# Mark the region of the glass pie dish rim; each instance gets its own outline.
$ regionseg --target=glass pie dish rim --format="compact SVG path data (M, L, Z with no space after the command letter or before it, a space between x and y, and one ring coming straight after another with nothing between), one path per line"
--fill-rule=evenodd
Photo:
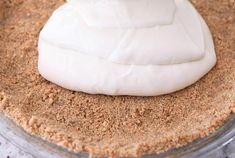
M32 155L36 158L42 158L40 157L49 158L53 158L57 157L64 158L76 158L80 157L83 158L87 158L91 156L87 153L83 152L79 153L74 153L56 145L48 141L46 141L41 138L31 135L25 131L11 120L5 116L1 111L0 114L0 135L22 150ZM206 137L198 139L184 146L179 148L171 149L163 153L159 154L154 154L142 156L142 158L161 158L165 157L170 158L196 158L200 156L204 155L210 152L223 147L229 143L233 140L235 140L235 114L232 114L228 120L224 122L224 124L220 126L217 130Z

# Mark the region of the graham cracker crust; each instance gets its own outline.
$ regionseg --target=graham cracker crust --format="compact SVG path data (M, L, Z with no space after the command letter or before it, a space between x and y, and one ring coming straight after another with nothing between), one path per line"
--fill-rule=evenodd
M214 37L218 61L217 65L211 72L198 82L191 87L175 93L167 95L155 97L140 97L120 96L116 97L100 95L91 95L83 93L66 90L47 81L40 76L37 69L37 62L38 56L37 47L37 43L39 32L55 8L62 4L64 0L2 0L0 4L0 35L0 109L4 114L15 122L30 134L35 135L75 152L83 151L88 152L94 156L139 156L152 153L158 153L163 152L169 149L182 146L198 138L206 136L215 130L229 118L235 111L235 0L191 0L206 20L212 32Z

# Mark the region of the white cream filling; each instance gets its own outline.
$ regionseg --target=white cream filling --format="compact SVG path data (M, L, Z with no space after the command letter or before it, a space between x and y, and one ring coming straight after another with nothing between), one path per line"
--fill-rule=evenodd
M160 24L162 25L171 24L174 17L174 13L176 9L175 5L174 0L71 0L68 2L72 4L77 6L76 8L80 15L85 21L89 26L102 27L148 27Z
M146 28L130 28L126 29L120 28L102 28L92 27L86 24L77 11L77 9L74 5L67 3L55 12L43 30L42 30L40 38L42 38L49 43L68 49L72 49L89 55L93 55L121 64L131 64L146 65L151 64L155 65L160 63L165 65L189 62L201 59L205 54L204 38L202 32L201 24L198 13L191 7L186 7L187 4L177 0L177 11L171 25L158 25L154 27Z
M187 0L175 0L175 5L174 17L170 24L157 21L151 28L146 20L141 21L141 17L136 18L142 22L141 26L134 22L126 25L125 21L119 20L122 25L118 25L109 20L110 25L97 20L101 23L91 20L96 18L79 12L76 4L71 2L67 3L57 10L50 19L40 34L39 43L39 71L45 78L65 88L77 91L81 91L94 94L122 95L151 96L165 94L173 92L184 88L194 83L208 72L214 66L216 59L212 37L208 28L204 21ZM69 0L78 2L83 0ZM123 0L109 0L118 2ZM86 21L93 21L92 24ZM137 17L134 13L132 17ZM154 15L149 17L152 19Z

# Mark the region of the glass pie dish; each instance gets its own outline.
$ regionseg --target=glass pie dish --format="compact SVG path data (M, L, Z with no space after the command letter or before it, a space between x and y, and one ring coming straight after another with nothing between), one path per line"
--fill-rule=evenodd
M53 144L49 142L45 141L40 138L31 135L27 133L21 128L19 127L9 119L5 117L3 113L0 113L0 135L22 150L30 154L36 158L67 158L88 158L90 154L86 153L74 153ZM198 139L180 148L170 150L164 153L158 154L146 155L142 158L165 158L163 157L172 158L196 158L214 151L223 147L235 139L235 115L232 115L218 130L206 137Z
M56 103L48 108L40 108L46 103L50 103L50 94L55 95L60 89L56 87L54 92L46 92L52 85L41 79L36 72L37 55L36 46L39 29L47 18L43 13L47 15L55 6L57 0L50 1L14 0L3 0L8 7L4 7L4 18L10 16L13 18L6 18L3 29L0 28L1 37L0 42L1 47L4 46L1 50L2 54L0 59L8 59L6 60L1 60L1 69L5 69L3 77L0 76L2 85L0 85L2 91L11 94L13 94L12 90L16 89L11 98L15 100L15 102L8 111L13 113L23 109L27 110L26 113L31 116L35 113L34 109L42 109L43 112L39 112L38 119L45 113L49 116L56 109L52 107L63 105L60 108L68 107L66 113L61 113L57 112L61 116L72 110L69 110L72 103L64 104L63 96L72 95L68 92L60 93L59 98ZM199 87L196 86L196 91L192 90L190 94L188 89L180 98L188 97L185 104L181 104L175 107L172 102L172 107L176 108L184 109L188 104L190 98L194 104L190 110L194 108L198 114L204 112L204 109L208 109L208 114L200 119L210 122L210 117L214 111L219 111L216 116L220 116L225 113L230 114L232 108L225 104L224 96L233 97L232 101L234 104L234 93L233 89L234 73L233 57L234 48L232 42L234 38L233 34L234 30L232 23L228 18L229 10L233 10L224 0L220 0L212 3L216 5L211 6L211 1L198 4L198 9L201 6L208 6L204 9L203 15L214 15L212 16L206 16L210 25L216 39L219 60L217 68L207 79L202 81ZM0 134L21 149L37 158L72 158L80 157L85 158L90 156L86 153L73 153L46 141L44 141L40 138L32 136L19 127L0 112ZM231 118L227 121L215 132L209 136L195 141L181 148L171 150L159 155L150 155L142 156L147 158L164 157L198 157L205 154L222 147L235 138L235 116L231 116ZM193 123L189 121L189 128L181 130L187 132L195 123L202 124L194 118L199 118L196 114L195 117L192 117ZM90 97L86 95L86 99L78 99L81 103L86 102ZM18 68L21 70L29 70L19 76ZM190 113L183 113L179 112L179 116L190 116ZM221 5L222 7L215 12L213 6L218 7ZM223 27L221 24L221 19L226 19ZM17 59L16 65L12 62L12 58ZM152 109L155 109L155 100L153 100ZM110 110L110 114L116 115L115 111ZM174 96L169 98L168 102L171 103ZM38 104L29 104L28 101L33 101ZM95 127L88 130L92 132L96 130ZM198 100L198 103L191 98L192 96ZM200 104L200 100L206 101L204 104ZM58 122L56 120L50 124L54 125ZM169 128L174 133L174 126ZM46 117L44 123L51 118ZM95 108L98 109L100 105L96 104ZM204 92L202 97L196 97ZM19 100L25 101L19 105ZM106 107L112 109L115 105L110 108L107 103ZM15 39L23 38L20 42ZM168 114L167 109L163 116ZM114 103L111 98L109 103ZM73 104L78 104L75 99ZM181 120L176 120L175 125ZM68 128L63 128L66 133ZM69 97L64 99L70 101ZM81 111L77 109L77 114ZM107 112L103 114L107 117ZM86 126L91 126L88 122ZM147 129L144 125L142 129ZM224 4L228 7L225 7L221 4ZM229 107L229 113L226 112ZM152 134L149 138L152 140ZM2 11L0 8L0 16ZM234 15L232 11L230 15ZM123 106L127 105L127 101ZM107 119L104 117L102 121ZM208 7L210 12L207 12ZM134 122L134 119L129 120ZM207 99L209 95L209 102ZM217 104L218 99L220 102ZM106 134L107 132L101 132ZM23 77L24 81L21 80Z

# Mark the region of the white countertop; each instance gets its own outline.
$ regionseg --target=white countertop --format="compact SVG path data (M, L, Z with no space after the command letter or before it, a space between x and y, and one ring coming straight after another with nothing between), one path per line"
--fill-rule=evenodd
M0 136L0 158L33 158L33 157L26 153L22 151L9 142L4 138Z
M26 153L19 149L9 142L4 138L0 136L0 158L32 158L34 157L27 153ZM218 150L208 155L203 156L203 158L235 158L235 141L233 141L233 142L226 146L221 150Z

